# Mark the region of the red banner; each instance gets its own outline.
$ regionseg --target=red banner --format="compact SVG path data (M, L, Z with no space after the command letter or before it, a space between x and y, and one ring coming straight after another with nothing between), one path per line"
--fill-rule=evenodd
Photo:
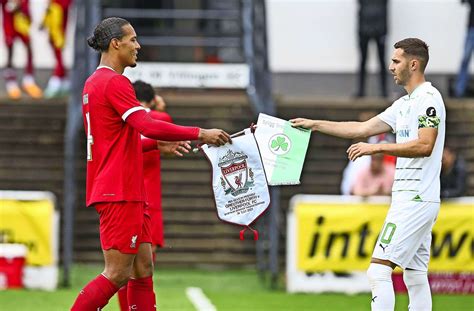
M447 294L474 294L474 274L468 273L429 273L429 281L432 293ZM392 277L394 288L397 293L406 293L407 290L403 281L403 275L400 273L393 273Z

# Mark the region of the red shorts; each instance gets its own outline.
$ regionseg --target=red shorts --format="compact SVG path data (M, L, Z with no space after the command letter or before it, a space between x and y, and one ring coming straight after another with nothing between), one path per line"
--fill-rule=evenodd
M160 209L154 209L150 208L149 213L151 217L151 224L152 228L151 231L152 243L153 245L157 245L159 247L164 247L164 228L162 214L162 210Z
M100 234L101 246L103 250L115 249L127 254L136 254L141 243L151 243L151 219L144 202L131 202L125 201L123 202L107 202L97 203L94 205L99 215L100 223Z

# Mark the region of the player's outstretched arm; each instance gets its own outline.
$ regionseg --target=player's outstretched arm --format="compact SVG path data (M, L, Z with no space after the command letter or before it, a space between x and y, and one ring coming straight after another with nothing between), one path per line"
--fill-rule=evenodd
M151 139L144 137L143 136L141 140L142 144L142 152L144 153L156 150L160 151L162 155L169 156L177 156L182 157L184 153L188 153L191 148L190 141L163 141Z
M337 137L353 139L356 138L362 138L371 136L390 131L391 129L389 125L382 121L377 116L367 121L363 122L352 121L338 122L322 120L313 120L302 118L291 119L290 121L293 127L302 127Z
M145 110L137 110L128 116L125 121L138 131L144 136L155 140L172 141L197 140L199 135L200 129L197 127L193 127L181 126L166 122L153 119Z
M220 129L200 129L199 135L198 139L207 144L209 144L219 146L223 145L227 143L231 143L231 138L229 134L224 131Z
M162 155L175 156L182 157L184 153L188 153L191 148L190 141L178 141L174 142L162 141L157 141L158 149L161 153Z
M435 144L437 136L437 129L431 128L423 128L418 130L418 139L417 139L403 143L377 144L358 143L350 146L347 151L349 159L353 161L361 156L379 153L400 157L411 158L426 157L430 156Z

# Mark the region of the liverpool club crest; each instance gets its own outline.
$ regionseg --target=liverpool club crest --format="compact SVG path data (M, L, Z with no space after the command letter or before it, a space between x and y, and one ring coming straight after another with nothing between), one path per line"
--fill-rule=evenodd
M219 166L222 174L221 178L221 185L224 189L226 195L230 193L233 197L243 193L246 193L249 189L254 184L253 175L252 169L248 167L247 162L248 157L245 153L241 152L233 152L232 150L228 150L226 154L221 158L219 158L218 166Z

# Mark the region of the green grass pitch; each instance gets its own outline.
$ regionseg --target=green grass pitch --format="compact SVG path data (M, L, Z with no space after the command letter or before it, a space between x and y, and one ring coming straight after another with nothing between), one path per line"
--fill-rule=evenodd
M365 294L349 296L341 294L289 294L284 291L283 284L279 290L271 290L262 284L255 271L247 270L202 270L180 269L164 269L156 271L154 279L159 311L191 311L196 310L186 296L185 291L187 287L200 287L219 311L236 311L240 310L257 311L297 311L312 310L345 311L370 310L370 294ZM82 286L102 271L100 266L76 265L73 270L72 279L72 287L67 289L62 288L52 292L28 290L16 290L0 291L0 310L19 311L59 311L68 310ZM433 300L433 311L474 311L474 296L456 295L434 295ZM396 295L396 310L407 310L408 299L406 295ZM110 311L119 311L116 298L112 298L105 310Z

